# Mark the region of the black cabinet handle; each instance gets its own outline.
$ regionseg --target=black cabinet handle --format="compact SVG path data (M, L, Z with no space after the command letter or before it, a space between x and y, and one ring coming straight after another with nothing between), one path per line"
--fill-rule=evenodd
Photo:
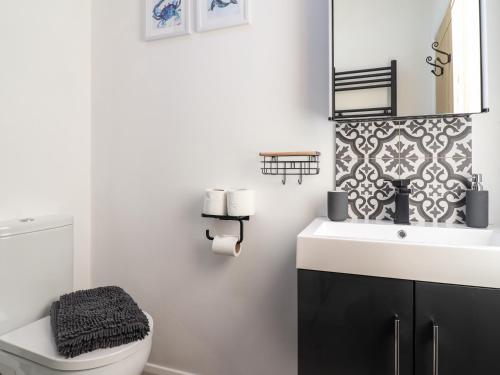
M397 315L394 321L394 352L395 354L394 359L395 375L399 375L400 373L400 321Z
M433 326L433 370L432 375L438 375L439 371L439 361L438 363L439 357L439 327L438 325L434 323Z

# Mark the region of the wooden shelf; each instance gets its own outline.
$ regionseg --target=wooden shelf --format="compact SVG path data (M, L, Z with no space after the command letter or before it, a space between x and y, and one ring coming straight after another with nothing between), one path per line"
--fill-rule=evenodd
M316 151L303 151L301 152L263 152L259 153L259 156L264 157L288 157L303 156L307 157L308 156L320 156L321 154L320 152Z

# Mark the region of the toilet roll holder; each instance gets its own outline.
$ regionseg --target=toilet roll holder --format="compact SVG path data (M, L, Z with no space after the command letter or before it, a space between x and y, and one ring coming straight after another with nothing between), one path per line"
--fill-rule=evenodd
M239 239L237 243L240 244L243 242L244 237L244 228L243 221L249 221L250 217L248 216L224 216L214 215L202 214L201 216L205 218L212 218L225 221L238 221L240 226L240 230ZM214 237L210 235L210 231L208 228L206 231L206 236L210 241L214 241Z

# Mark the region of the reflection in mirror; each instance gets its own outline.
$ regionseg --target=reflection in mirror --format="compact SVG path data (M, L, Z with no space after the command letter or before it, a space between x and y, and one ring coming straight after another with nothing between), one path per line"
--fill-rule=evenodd
M389 110L376 112L375 116L407 116L476 113L484 111L486 100L482 83L486 80L486 72L483 65L485 51L481 49L484 30L485 11L481 0L333 0L333 50L334 72L373 69L390 66L393 60L397 61L397 113L390 113L391 105L395 104L389 87L368 88L365 80L357 86L364 89L343 90L334 82L335 95L332 100L337 118L370 116L371 112L358 112L354 109L373 108L389 108ZM353 82L360 81L353 78Z

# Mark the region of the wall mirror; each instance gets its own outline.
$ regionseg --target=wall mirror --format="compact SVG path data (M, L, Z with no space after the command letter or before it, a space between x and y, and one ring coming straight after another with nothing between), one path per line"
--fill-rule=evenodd
M337 120L349 119L481 113L488 111L487 82L486 19L487 15L486 0L331 0L331 101L330 116Z

